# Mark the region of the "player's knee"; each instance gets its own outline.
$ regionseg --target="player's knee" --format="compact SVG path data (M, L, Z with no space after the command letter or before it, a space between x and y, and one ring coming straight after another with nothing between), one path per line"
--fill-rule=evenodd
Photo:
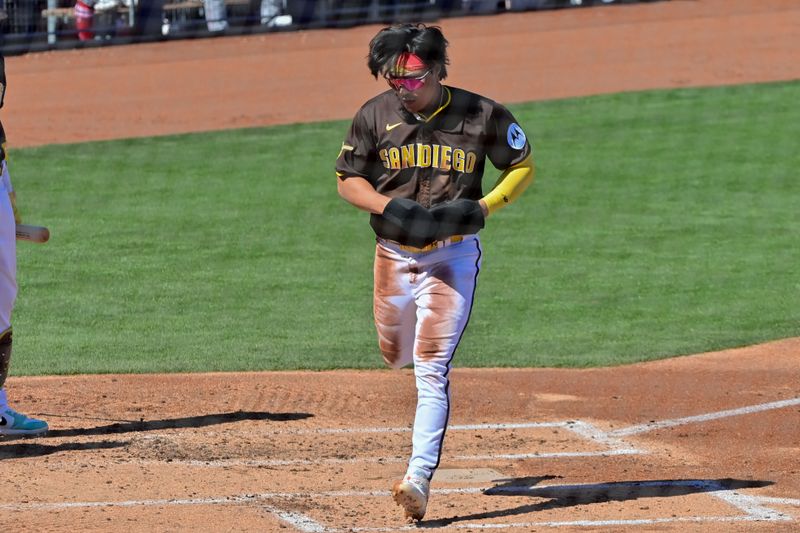
M0 333L0 389L4 386L5 381L7 377L10 363L12 340L12 333L10 328Z
M379 347L386 365L391 368L395 369L399 369L409 364L413 361L413 352L409 343L400 341L397 337L385 335L379 335Z
M407 365L402 359L399 352L393 352L383 351L383 355L384 363L389 367L393 369L399 369Z
M400 369L410 364L413 360L413 354L408 350L404 350L398 347L391 347L382 346L381 350L385 364L392 369Z

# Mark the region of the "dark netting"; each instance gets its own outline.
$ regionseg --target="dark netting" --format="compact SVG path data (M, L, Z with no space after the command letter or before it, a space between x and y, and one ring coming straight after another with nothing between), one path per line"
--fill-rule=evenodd
M75 0L0 0L0 23L2 52L7 55L54 49L99 46L158 40L195 38L216 35L236 35L328 27L346 27L355 25L412 21L431 21L443 18L493 13L655 1L659 0L431 0L185 0L178 1L158 0L93 0L86 3L96 3L91 23L91 36L82 40L76 27Z

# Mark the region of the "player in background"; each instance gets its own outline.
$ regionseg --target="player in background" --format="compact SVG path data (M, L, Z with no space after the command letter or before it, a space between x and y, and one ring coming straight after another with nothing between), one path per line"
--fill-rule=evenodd
M374 267L374 318L384 363L396 369L413 363L417 392L417 404L412 437L412 452L405 476L393 484L392 496L409 521L422 519L426 511L431 480L440 462L443 442L450 414L450 372L452 360L471 313L482 253L478 233L487 218L515 200L532 181L534 173L530 144L514 117L505 107L483 96L441 83L447 76L447 41L439 28L420 24L401 24L381 29L369 44L368 66L372 75L384 77L390 89L367 101L356 114L335 164L340 197L371 215L370 223L377 237ZM486 158L503 173L489 193L484 195L481 182Z
M0 294L0 435L40 435L47 432L48 426L45 421L34 419L15 411L9 406L5 384L9 369L12 347L12 339L11 316L17 292L16 273L16 223L21 222L16 208L14 191L10 179L5 145L6 139L2 123L0 122ZM0 107L2 109L6 86L4 59L0 54Z
M105 32L116 31L112 27L100 28L95 28L95 15L105 12L115 13L120 7L124 6L133 11L134 26L125 31L137 36L158 35L163 35L164 13L164 5L166 0L149 0L145 1L127 0L76 0L73 8L78 39L82 41L94 41L98 29Z
M291 16L284 14L287 10L287 0L261 0L259 16L261 24L272 27L275 26L285 26L291 23ZM225 31L228 27L227 9L225 0L204 0L204 12L208 30L212 32L218 32Z
M88 41L94 39L93 23L97 1L99 0L76 0L73 8L75 16L77 34L80 41Z

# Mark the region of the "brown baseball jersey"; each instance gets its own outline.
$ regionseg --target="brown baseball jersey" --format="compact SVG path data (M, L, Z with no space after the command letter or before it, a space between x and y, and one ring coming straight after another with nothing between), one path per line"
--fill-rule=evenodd
M394 91L389 90L367 101L355 116L336 162L336 174L341 179L356 176L364 178L380 193L390 197L401 197L411 199L428 208L440 203L462 198L478 200L484 196L481 183L487 157L496 168L503 170L524 160L531 154L531 147L524 133L511 113L503 106L483 96L453 87L443 86L441 110L427 122L418 118L404 108ZM373 214L372 227L381 236L381 217Z

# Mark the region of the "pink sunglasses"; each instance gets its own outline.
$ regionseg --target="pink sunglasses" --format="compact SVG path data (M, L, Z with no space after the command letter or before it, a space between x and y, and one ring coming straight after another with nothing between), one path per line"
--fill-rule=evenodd
M388 74L385 77L390 86L396 90L398 90L402 87L409 91L415 91L422 87L425 83L425 79L432 72L429 70L422 75L417 77L395 77Z

